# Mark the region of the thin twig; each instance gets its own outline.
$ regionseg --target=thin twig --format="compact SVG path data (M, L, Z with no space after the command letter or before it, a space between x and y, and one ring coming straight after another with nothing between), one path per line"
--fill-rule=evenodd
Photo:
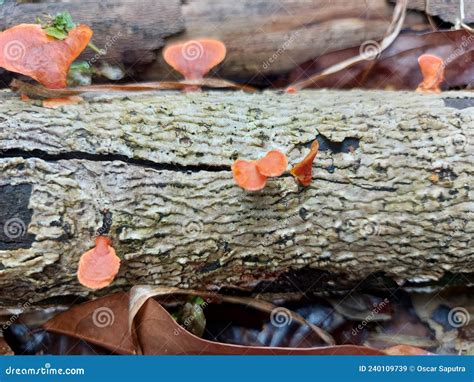
M464 22L465 16L464 0L459 0L459 16L456 22L456 28L459 29L461 27L472 33L474 33L474 29L472 28Z
M398 36L403 25L405 17L408 0L397 0L392 20L385 36L378 46L376 46L377 51L375 54L376 57L380 55L387 47L391 45ZM299 90L307 87L313 84L317 81L331 74L333 74L367 59L367 54L361 53L359 55L348 59L331 66L323 71L304 80L291 84L287 89Z

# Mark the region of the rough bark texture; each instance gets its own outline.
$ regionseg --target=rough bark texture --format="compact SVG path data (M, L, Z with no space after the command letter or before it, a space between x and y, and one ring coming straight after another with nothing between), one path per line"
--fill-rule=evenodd
M461 0L409 0L408 4L408 8L418 10L425 11L427 14L440 17L443 20L455 24L460 15L459 5ZM464 0L464 23L470 23L474 22L474 2L468 0ZM396 2L396 0L389 0L392 2Z
M7 91L0 94L0 304L32 298L32 302L63 295L93 296L74 279L79 255L92 246L93 236L101 221L100 210L109 207L115 216L111 236L123 263L118 278L109 291L142 283L198 288L254 286L257 281L270 280L287 271L309 269L336 276L324 285L313 276L305 286L336 289L357 284L374 274L381 273L400 283L437 281L446 273L466 276L471 272L474 256L472 243L474 208L473 198L474 94L463 92L424 95L411 92L358 91L317 91L294 94L223 92L187 93L169 92L85 96L85 103L51 110L23 102ZM320 139L321 151L314 165L315 178L310 188L300 189L289 175L271 181L263 192L246 193L234 185L229 166L235 158L260 158L268 149L277 148L287 153L291 165L302 158L315 138Z

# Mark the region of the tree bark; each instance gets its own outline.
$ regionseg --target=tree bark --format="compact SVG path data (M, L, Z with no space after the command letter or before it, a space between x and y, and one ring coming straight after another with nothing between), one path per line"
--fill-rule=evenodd
M447 92L436 96L409 92L308 90L296 94L224 92L183 93L169 92L84 95L84 103L47 110L5 91L0 96L0 303L6 305L31 298L32 303L61 296L95 296L76 282L75 274L80 255L92 246L94 233L101 223L100 209L109 208L113 213L112 237L123 264L117 279L104 293L138 284L150 284L209 289L224 287L251 289L263 282L271 289L275 280L297 271L313 271L301 285L297 276L287 289L335 290L352 287L375 274L382 274L401 285L437 282L445 275L470 276L474 258L472 241L474 206L473 197L474 95L470 92ZM263 192L246 193L235 185L229 167L236 158L255 159L274 147L288 154L290 166L304 158L313 139L319 139L321 148L314 165L314 180L309 188L300 188L289 174L269 181Z
M423 11L432 16L436 16L455 25L460 16L460 0L409 0L408 4L408 8L411 9ZM464 0L464 23L470 23L474 22L474 2ZM392 3L396 2L396 0L390 0Z

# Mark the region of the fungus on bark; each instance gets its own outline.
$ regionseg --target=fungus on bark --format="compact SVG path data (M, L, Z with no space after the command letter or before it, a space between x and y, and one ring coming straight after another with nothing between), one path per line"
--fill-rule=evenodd
M66 37L60 40L52 36L39 24L20 24L0 33L0 66L7 70L25 75L34 79L49 89L64 88L67 84L66 79L69 68L73 62L88 45L93 33L87 25L80 25L71 29Z
M256 191L260 190L264 188L266 184L267 177L263 175L259 172L255 161L237 160L232 164L232 170L235 182L242 188L248 191Z
M259 173L267 177L277 177L283 174L287 168L288 162L285 154L277 150L271 150L262 158L256 161L256 165Z
M290 172L296 179L300 184L306 187L310 185L312 180L312 168L313 162L317 154L319 147L319 142L316 140L312 143L310 151L304 159L300 162L294 166Z
M198 39L189 41L182 43L172 44L164 49L163 54L164 60L178 72L184 76L185 80L197 80L201 79L214 67L224 60L226 53L226 47L222 42L212 39ZM185 90L199 90L199 86L190 86Z
M98 289L103 288L111 284L118 272L120 267L120 260L111 244L110 238L106 236L97 236L95 242L95 247L83 254L80 259L77 276L80 283L90 289Z
M110 231L112 223L112 213L106 209L100 212L103 216L103 224L97 231L98 235L95 240L95 247L83 254L80 259L77 275L79 282L83 285L91 289L98 289L103 288L111 284L118 272L120 267L120 259L116 254L115 250L111 245L111 238L105 235Z
M444 80L444 73L445 65L442 59L434 55L427 54L423 54L418 58L418 62L420 67L421 72L423 76L423 80L418 86L416 90L419 92L432 93L437 93L441 92L440 85Z
M232 168L234 179L240 187L248 191L257 191L263 189L266 184L267 177L276 177L281 175L285 172L288 163L285 154L284 154L277 150L270 150L264 157L254 161L238 160L233 163Z

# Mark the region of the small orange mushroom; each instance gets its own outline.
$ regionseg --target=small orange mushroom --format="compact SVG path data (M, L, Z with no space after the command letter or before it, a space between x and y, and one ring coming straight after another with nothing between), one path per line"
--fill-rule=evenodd
M42 105L46 108L51 108L53 109L58 108L62 106L79 104L79 103L83 101L83 98L78 96L67 96L69 97L57 98L51 98L43 100Z
M267 177L277 177L282 175L287 168L288 162L285 154L277 150L272 150L267 153L264 157L256 161L256 165L259 173Z
M259 172L255 161L238 160L233 163L232 168L233 176L237 184L242 188L248 191L256 191L260 190L264 188L266 184L267 177L263 175Z
M319 142L316 140L312 143L310 151L306 157L300 162L294 166L290 172L296 179L300 184L306 187L310 185L312 180L312 165L315 158L317 154L319 147Z
M423 54L418 58L418 62L423 76L423 80L418 86L416 90L419 92L430 92L439 93L441 90L440 85L444 80L444 73L445 65L442 59L434 55L427 54Z
M165 48L163 52L164 60L177 71L183 75L186 80L197 80L201 79L214 67L224 60L226 53L226 46L220 41L212 39L197 39L171 45ZM199 87L191 86L186 90L197 90Z
M71 30L63 41L50 36L38 24L21 24L0 33L0 66L7 70L28 76L36 80L49 89L64 88L67 84L66 79L69 68L72 63L88 45L93 33L87 25L80 25Z
M424 349L416 347L410 345L406 345L402 344L403 345L398 345L394 346L384 349L384 352L388 355L400 356L401 355L428 355L432 354Z
M95 242L95 247L82 255L79 262L77 277L80 283L86 287L93 289L98 289L103 288L111 284L118 272L120 267L120 260L111 244L110 238L106 236L97 236Z

